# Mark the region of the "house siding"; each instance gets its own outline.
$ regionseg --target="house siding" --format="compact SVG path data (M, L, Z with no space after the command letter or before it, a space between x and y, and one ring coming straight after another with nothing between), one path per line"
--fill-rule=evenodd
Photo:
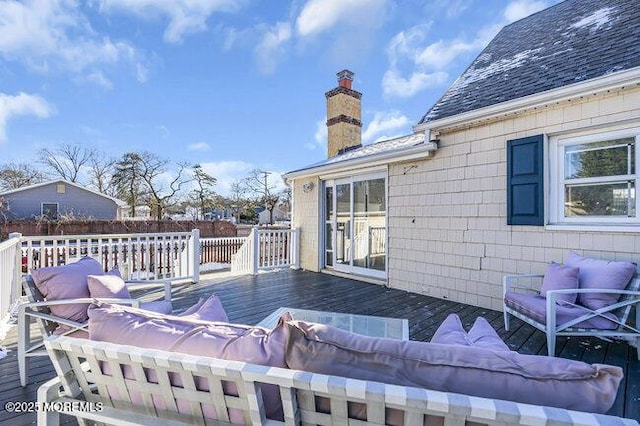
M9 218L13 220L18 219L33 219L41 215L41 203L58 203L59 216L69 215L75 218L90 218L98 220L112 220L117 218L117 204L112 200L74 186L57 182L53 182L49 184L9 194L3 195L9 206ZM57 190L57 184L63 184L66 192L59 194Z
M546 229L542 226L508 226L506 216L506 141L527 136L586 130L601 131L618 124L627 127L640 126L640 89L634 88L603 95L590 96L580 100L557 104L474 127L452 131L441 130L439 149L432 159L414 163L415 167L409 170L406 164L391 164L389 170L389 207L388 280L391 287L494 309L502 309L502 276L514 273L543 273L549 261L562 261L571 250L603 259L640 261L640 232L568 231ZM545 192L545 203L549 202Z
M292 219L292 228L300 228L300 268L307 270L317 272L319 271L319 219L321 204L322 186L317 176L312 178L306 178L296 179L293 184L293 191L295 195L295 206ZM313 181L313 189L307 192L303 192L303 185Z

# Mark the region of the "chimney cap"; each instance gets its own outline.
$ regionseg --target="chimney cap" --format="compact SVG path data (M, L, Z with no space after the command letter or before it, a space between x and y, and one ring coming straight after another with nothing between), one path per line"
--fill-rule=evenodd
M353 72L346 69L345 69L341 71L340 71L336 74L339 81L342 80L346 79L347 80L353 80L354 73Z

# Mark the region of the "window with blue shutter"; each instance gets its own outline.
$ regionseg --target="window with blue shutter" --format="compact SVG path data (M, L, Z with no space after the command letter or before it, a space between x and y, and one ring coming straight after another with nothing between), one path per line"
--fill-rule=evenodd
M507 141L507 225L529 225L540 226L544 225L544 193L543 182L544 178L543 153L543 135L529 137Z

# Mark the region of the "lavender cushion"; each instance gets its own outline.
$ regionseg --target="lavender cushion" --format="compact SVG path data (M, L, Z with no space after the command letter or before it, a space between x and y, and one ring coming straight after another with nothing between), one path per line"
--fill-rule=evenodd
M57 300L81 298L85 298L90 296L87 280L87 275L100 275L104 273L101 264L90 257L84 257L77 262L62 266L54 267L46 267L33 270L31 273L35 284L38 289L47 300ZM88 304L80 304L76 304L52 306L50 308L53 315L82 323L87 320L87 310Z
M105 275L88 275L87 280L90 296L94 298L111 298L130 299L131 297L124 280L118 275L111 272Z
M306 323L299 321L289 321L285 324L289 328L285 358L290 368L318 373L449 392L585 411L605 413L613 404L622 375L622 368L543 356L522 355L511 351L497 352L471 347L367 337L323 325Z
M546 299L539 295L528 294L513 292L507 292L505 295L505 304L509 307L530 317L543 324L546 324ZM573 326L579 328L612 329L616 329L618 325L608 319L614 320L618 319L611 313L605 313L606 318L598 316L590 318ZM556 324L562 324L568 321L579 317L585 314L585 310L578 306L560 305L556 307Z
M584 289L607 289L620 290L625 289L627 285L633 276L636 270L636 265L631 262L626 262L610 261L586 258L575 253L570 253L566 260L565 265L579 268L579 288ZM582 305L595 310L615 303L619 298L617 294L592 293L590 294L580 294L578 298L578 303Z
M547 291L551 290L572 289L577 289L579 281L578 279L579 269L578 267L573 267L551 262L548 266L544 276L542 286L540 291L541 295L546 297ZM576 292L571 294L556 294L556 302L566 302L572 304L576 302L577 296Z
M89 330L91 339L121 344L132 344L136 346L245 362L256 364L285 368L284 351L287 330L284 326L284 321L291 318L288 314L284 315L275 329L270 331L263 328L224 323L214 323L168 315L163 315L131 307L107 304L96 304L89 308ZM266 385L262 385L266 411L269 418L282 419L282 408L277 387ZM160 410L165 409L166 405L161 395L153 395L154 405ZM190 413L189 402L181 400L178 403L178 411L185 413ZM229 414L233 422L243 422L243 416L235 410L230 410ZM205 410L208 417L216 419L214 406L206 406ZM197 388L205 390L209 388L205 380L196 380ZM131 396L135 403L141 403L143 397L138 393ZM116 388L109 390L114 399L121 399ZM231 394L237 395L235 386L228 386L225 390ZM176 385L182 385L176 375L171 381ZM134 372L125 370L125 376Z
M206 300L202 298L193 306L178 316L185 318L208 321L219 322L228 322L228 318L220 300L214 293L208 298Z
M469 331L467 337L471 342L472 346L494 351L509 351L509 348L499 336L493 327L482 317L477 317L472 327Z
M450 314L441 324L436 331L431 339L431 343L447 344L451 344L467 346L471 345L471 342L468 337L466 332L463 327L460 319L457 314Z

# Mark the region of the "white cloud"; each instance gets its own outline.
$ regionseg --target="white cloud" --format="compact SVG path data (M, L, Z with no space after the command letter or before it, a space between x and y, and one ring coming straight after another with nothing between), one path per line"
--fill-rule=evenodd
M532 0L515 0L508 4L503 14L508 24L509 23L514 22L539 11L547 7L548 5L546 1Z
M278 61L285 52L283 46L291 37L291 25L287 22L278 22L272 27L266 30L260 43L256 46L255 53L259 68L264 74L270 74L274 72Z
M0 54L7 59L24 61L31 69L41 72L47 72L53 69L62 69L78 72L94 65L116 63L124 59L131 60L137 55L135 50L129 43L112 41L107 37L100 37L95 33L86 17L79 12L75 2L56 0L34 0L23 2L9 0L0 2Z
M205 142L201 142L197 143L191 144L187 146L188 151L197 151L202 152L209 151L210 149L210 145Z
M0 142L6 141L6 125L11 118L21 115L32 115L41 118L49 117L54 111L53 107L45 100L41 97L37 95L27 94L22 92L15 96L0 93Z
M386 132L393 131L397 131L410 125L410 121L409 118L399 112L394 110L395 111L383 112L376 112L372 121L368 125L362 135L363 144L369 142Z
M439 86L445 83L448 77L448 73L440 71L433 73L427 73L419 71L413 72L410 77L406 78L400 75L398 71L394 69L390 69L385 72L382 83L384 96L391 97L408 98L427 88Z
M217 12L234 12L242 8L246 2L238 0L101 0L100 5L102 11L119 11L128 12L145 18L154 17L158 15L166 17L169 21L164 33L164 40L170 43L176 43L181 42L186 34L205 31L208 27L207 22L211 15Z
M242 161L222 161L218 162L204 162L200 163L203 169L217 180L215 191L223 195L229 195L232 184L237 181L246 177L250 171L256 168L253 164Z
M308 0L299 15L296 21L296 27L298 35L304 37L316 35L329 30L338 25L342 25L362 27L374 27L379 25L387 6L386 0Z
M515 0L508 4L498 21L489 23L479 29L472 38L460 35L449 40L428 41L428 35L429 25L419 25L396 34L389 42L387 50L389 66L382 79L383 93L388 97L410 97L427 88L443 85L447 82L451 67L457 64L462 57L467 58L483 49L500 30L504 25L543 9L547 6L547 2L539 0ZM460 2L456 1L450 6L455 8L455 13L460 13L466 7ZM440 2L440 8L446 8L445 2Z
M100 86L106 90L111 90L113 87L113 83L107 78L105 76L101 71L94 71L87 75L87 81L95 84Z
M322 118L316 122L316 129L314 135L314 143L309 142L305 144L305 147L310 150L321 149L326 149L327 143L327 138L328 132L326 124L326 118Z

